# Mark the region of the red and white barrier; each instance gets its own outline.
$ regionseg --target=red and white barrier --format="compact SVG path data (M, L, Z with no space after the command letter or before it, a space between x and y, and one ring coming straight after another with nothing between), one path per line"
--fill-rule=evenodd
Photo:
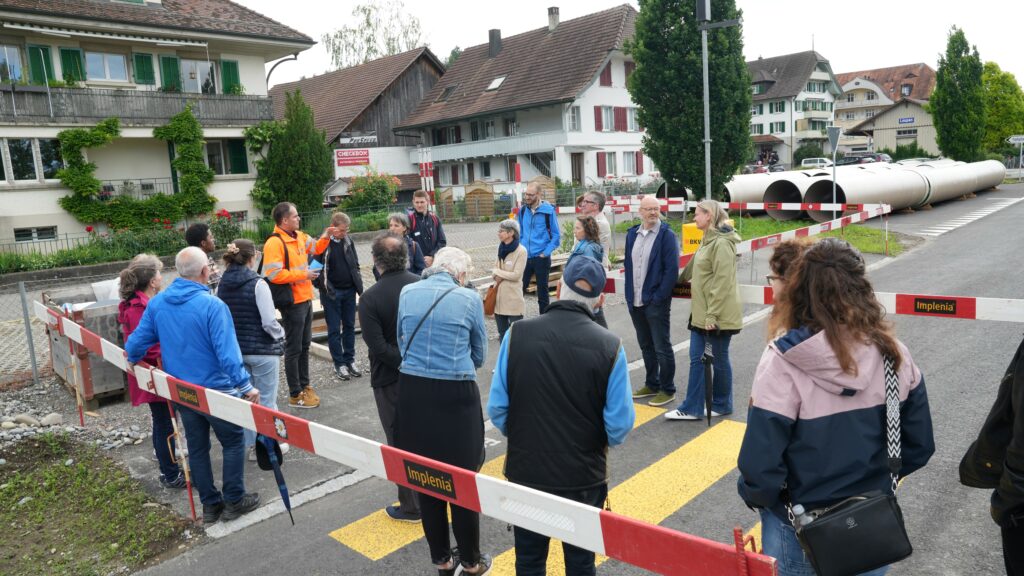
M744 549L742 539L734 534L734 545L728 545L650 524L436 461L180 380L160 370L139 362L134 369L140 387L166 399L257 432L304 450L486 515L661 574L678 575L701 575L708 574L766 576L775 575L775 559ZM35 301L35 314L41 320L78 344L125 370L127 366L125 351L82 327L53 309Z

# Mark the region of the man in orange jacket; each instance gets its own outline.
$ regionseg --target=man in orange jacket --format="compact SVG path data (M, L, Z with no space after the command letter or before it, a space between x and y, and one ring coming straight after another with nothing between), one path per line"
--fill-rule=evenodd
M321 400L310 386L309 369L309 352L312 328L312 305L313 289L311 281L317 278L319 272L309 269L309 255L313 253L315 244L312 238L300 230L300 218L294 203L282 202L275 206L271 213L275 223L274 231L263 246L263 271L268 281L275 285L290 285L293 303L279 307L285 332L285 371L290 396L289 405L294 408L317 408Z

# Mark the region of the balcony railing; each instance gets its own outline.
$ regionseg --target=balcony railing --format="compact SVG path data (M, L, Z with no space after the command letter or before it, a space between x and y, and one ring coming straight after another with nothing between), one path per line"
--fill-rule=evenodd
M431 146L432 162L438 162L480 157L497 156L506 156L551 151L556 147L565 144L567 140L567 134L563 131L552 131L474 141L466 141L454 144ZM410 154L410 162L416 165L419 161L418 150L413 150Z
M256 96L215 95L148 91L96 89L86 88L50 88L48 92L44 86L25 86L5 84L0 86L0 122L23 124L92 124L109 117L118 117L123 125L154 126L164 124L174 115L182 111L189 102L193 103L193 113L203 126L246 126L273 119L272 103L268 97Z
M163 194L170 195L174 193L172 178L131 179L111 180L102 181L98 197L102 202L116 197L130 197L141 200L146 199L156 194Z

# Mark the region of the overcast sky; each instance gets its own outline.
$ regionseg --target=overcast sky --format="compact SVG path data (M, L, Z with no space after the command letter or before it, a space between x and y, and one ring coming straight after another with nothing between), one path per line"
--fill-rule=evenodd
M936 68L939 53L945 50L947 35L953 23L964 29L970 43L976 45L983 61L993 61L1016 76L1019 83L1024 79L1024 4L1017 0L976 0L969 2L906 0L863 0L852 2L810 2L786 0L736 0L743 12L745 56L749 60L798 52L814 48L831 62L834 73L855 71L922 62ZM562 21L622 4L623 0L520 0L510 3L495 3L476 0L406 0L406 12L420 19L427 45L443 61L455 45L465 47L486 43L490 28L500 28L503 38L547 25L547 6L558 5ZM329 69L329 59L320 40L321 35L349 22L353 8L364 0L235 0L244 5L310 36L319 43L299 55L299 61L280 64L270 80L271 85L323 73Z

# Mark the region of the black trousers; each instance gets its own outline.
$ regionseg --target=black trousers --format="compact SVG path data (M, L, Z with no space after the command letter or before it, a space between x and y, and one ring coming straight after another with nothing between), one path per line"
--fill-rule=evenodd
M1022 511L1015 527L1001 527L1005 568L1008 576L1024 576L1024 511Z
M302 303L291 305L281 309L282 323L285 333L285 353L284 358L286 378L290 396L295 397L306 387L310 386L309 369L309 351L311 342L312 326L312 304L310 300Z
M374 397L379 417L389 446L395 446L395 427L397 416L397 410L399 394L399 387L397 383L387 386L373 388ZM402 512L416 515L420 514L417 492L407 487L399 485L398 490L399 507Z
M551 263L550 257L535 257L527 259L527 263L523 275L523 293L525 294L530 282L531 277L536 276L536 282L537 296L540 314L544 313L550 301L550 295L548 290L548 286Z

